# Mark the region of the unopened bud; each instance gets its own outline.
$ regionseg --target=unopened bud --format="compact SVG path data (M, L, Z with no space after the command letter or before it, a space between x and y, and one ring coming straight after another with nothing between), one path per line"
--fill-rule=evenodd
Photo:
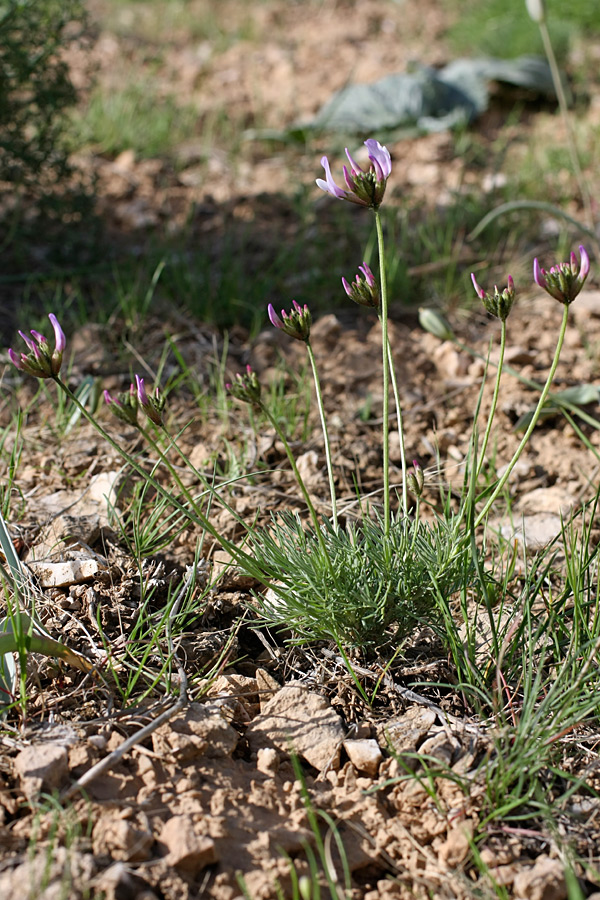
M437 310L430 308L419 308L419 322L422 328L441 340L454 340L455 336L450 325L444 316Z

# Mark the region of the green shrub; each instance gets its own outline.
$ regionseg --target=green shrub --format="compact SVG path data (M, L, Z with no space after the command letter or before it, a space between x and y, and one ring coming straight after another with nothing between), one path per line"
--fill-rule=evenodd
M62 51L76 37L72 22L84 23L83 0L0 0L0 182L8 183L20 194L40 198L70 174L66 139L67 111L76 100L76 95Z

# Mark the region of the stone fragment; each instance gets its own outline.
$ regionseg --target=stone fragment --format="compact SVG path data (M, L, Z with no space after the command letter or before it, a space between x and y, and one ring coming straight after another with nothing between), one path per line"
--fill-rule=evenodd
M376 777L383 756L376 740L372 739L345 740L343 746L352 764L358 771L362 772L371 777Z
M95 887L104 900L157 900L157 896L146 881L136 873L131 872L128 866L121 862L116 862L95 878Z
M68 751L64 745L53 743L37 743L25 748L15 757L14 764L15 770L21 780L21 784L24 791L30 797L38 794L42 791L51 792L64 786L68 779Z
M90 853L80 853L74 849L55 845L50 854L47 847L42 846L36 853L33 846L26 855L26 859L23 863L0 873L0 897L4 900L28 900L32 898L39 900L60 900L65 897L65 873L69 873L71 883L89 886L96 873L95 862ZM80 894L68 896L82 896Z
M198 703L192 703L189 707L157 729L152 736L154 751L159 754L173 756L182 764L203 755L212 758L228 757L234 750L238 740L238 734L219 713L210 710Z
M520 900L567 900L567 888L563 865L557 859L552 859L545 855L540 855L533 866L520 871L515 877L513 885L514 897Z
M29 561L28 567L38 580L42 587L64 587L83 582L93 579L100 572L107 568L101 564L98 558L87 558L89 559L74 560L62 562Z
M166 822L161 830L159 840L167 848L168 852L166 859L166 863L194 877L206 867L217 862L218 857L214 841L206 835L197 834L193 819L189 816L182 815L173 817Z
M297 753L317 769L322 770L330 766L336 768L339 764L340 749L344 737L342 721L325 698L300 686L291 684L282 688L265 706L263 710L253 721L246 732L251 748L256 751L263 747L274 746L287 753L291 750Z
M135 827L133 823L121 817L117 811L100 817L94 827L92 838L94 853L98 855L109 855L112 859L127 862L141 862L147 860L151 857L151 848L154 841L153 835L147 830Z
M257 769L265 775L274 776L277 772L279 765L279 758L275 748L263 747L258 750L257 755Z
M576 502L573 494L570 490L556 485L549 487L536 488L521 495L518 501L518 514L528 514L551 513L567 518L573 510Z
M427 738L421 745L419 749L419 754L429 757L433 757L439 760L447 766L451 766L454 757L460 749L459 742L442 730Z
M407 754L414 754L430 730L436 719L436 712L426 707L414 706L408 708L404 714L380 726L378 730L378 739L381 746L386 747L390 745L392 750L400 756ZM407 760L409 765L416 765L416 761Z
M540 513L539 514L527 515L522 518L517 528L507 523L501 527L501 534L508 542L516 540L523 544L531 551L541 550L556 537L561 533L563 522L558 514Z
M281 687L274 677L269 672L262 668L257 668L255 674L257 689L259 696L260 710L264 712L264 708L270 699L279 691Z
M464 821L455 825L448 833L446 840L441 844L438 850L438 856L441 863L449 868L455 868L461 864L466 858L470 851L470 843L473 832L473 823L470 821Z

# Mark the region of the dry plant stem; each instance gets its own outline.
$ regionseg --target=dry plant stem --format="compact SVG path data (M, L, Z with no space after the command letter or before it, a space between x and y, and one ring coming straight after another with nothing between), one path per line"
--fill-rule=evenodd
M550 389L558 364L560 355L564 341L568 319L569 305L564 303L563 317L557 344L552 364L549 373L530 423L519 445L507 467L505 472L480 513L474 521L474 528L478 527L485 519L495 501L501 492L530 437L536 425Z
M187 704L187 694L183 693L175 703L154 720L127 739L115 750L106 757L93 766L68 788L64 790L60 796L60 801L65 802L69 800L99 776L111 768L134 746L147 738L162 725L184 708Z
M316 393L324 440L327 467L332 507L332 517L334 530L337 534L338 528L337 503L333 473L330 443L324 410L320 382L318 375L314 353L309 340L307 338L306 343L307 351L312 369Z
M501 332L499 358L493 396L485 433L479 455L479 461L476 472L476 480L480 474L485 461L485 454L489 440L498 400L506 345L506 320L501 320Z
M545 51L548 61L562 116L566 131L568 147L574 172L577 179L585 211L587 224L594 234L597 247L600 251L600 244L595 233L593 209L589 189L581 168L570 114L560 74L546 22L543 20L538 23Z
M389 347L388 328L388 312L387 283L385 267L385 253L382 224L379 209L374 209L378 244L380 276L380 295L381 299L380 314L380 319L382 331L382 352L383 356L382 365L383 397L382 426L383 460L384 524L384 533L387 538L390 528L390 482L389 459L389 374L390 370L388 352Z

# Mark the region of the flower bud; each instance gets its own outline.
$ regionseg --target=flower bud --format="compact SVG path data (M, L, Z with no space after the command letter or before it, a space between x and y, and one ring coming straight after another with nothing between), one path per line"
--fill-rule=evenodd
M424 486L424 473L417 460L413 460L413 471L407 473L406 480L408 489L415 497L419 498L422 494Z
M376 280L371 270L365 261L359 268L359 274L356 275L355 279L350 285L345 278L341 278L344 289L349 297L358 304L367 307L378 308L380 299L379 294L379 288Z
M158 387L156 388L154 397L148 397L144 384L144 379L136 374L135 376L138 402L148 419L154 423L157 427L164 427L163 417L163 413L166 403L166 399L162 396Z
M513 279L509 274L508 278L508 285L501 293L496 285L494 287L494 295L487 293L481 288L477 282L474 274L472 272L471 277L476 292L482 301L487 311L503 321L507 319L515 299L515 292Z
M450 340L454 340L455 336L446 318L437 310L430 308L419 308L419 323L423 329L443 341Z
M255 406L261 406L261 387L256 374L252 369L250 365L248 365L244 374L237 373L233 383L226 383L225 387L230 392L232 396L241 401L249 403Z
M526 8L531 19L538 24L540 24L544 22L546 18L545 4L544 0L525 0Z
M138 400L134 386L130 385L129 391L119 393L116 397L113 397L108 390L103 390L104 398L112 413L120 420L130 425L138 426Z

